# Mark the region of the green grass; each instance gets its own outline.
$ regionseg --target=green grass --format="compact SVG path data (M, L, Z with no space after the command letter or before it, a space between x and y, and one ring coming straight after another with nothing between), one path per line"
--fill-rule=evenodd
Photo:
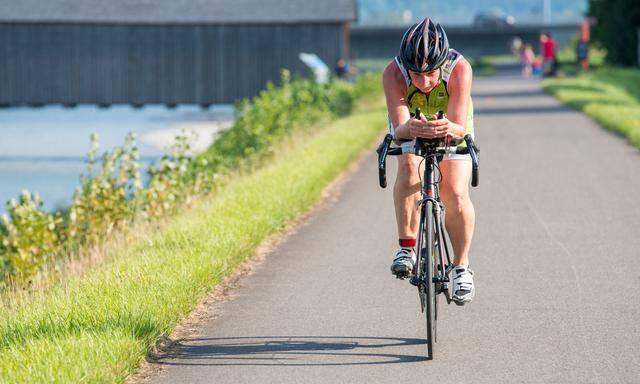
M603 67L602 68L570 78L547 79L543 83L543 88L561 101L585 113L593 118L606 128L624 136L635 146L640 148L640 70L631 68L625 69L621 68Z
M478 76L485 76L495 74L497 65L511 64L520 65L520 61L519 56L511 54L502 54L500 55L487 55L476 58L470 59L474 70L474 74ZM575 46L570 46L563 49L558 52L558 69L562 76L575 76L578 72L578 64L576 63ZM592 46L589 51L590 64L593 70L603 66L606 51ZM533 47L537 51L540 47Z
M373 72L382 73L384 69L389 63L393 58L380 58L378 59L360 59L354 60L353 64L359 72Z
M515 64L519 63L519 57L513 54L498 54L496 55L485 55L478 58L491 65L508 64Z
M82 276L71 279L45 292L32 293L15 304L0 306L0 381L10 383L17 382L42 383L121 382L140 365L145 355L163 335L170 334L172 330L221 279L254 253L257 246L269 236L281 230L289 221L303 213L319 198L323 189L365 149L375 141L384 125L386 112L379 100L373 106L330 124L281 154L260 170L240 176L196 208L185 212L171 221L164 230L140 241L113 260L99 266Z
M354 66L361 72L373 72L382 73L382 72L391 59L359 59L354 62ZM486 60L482 57L477 59L471 58L467 58L472 66L473 70L474 76L487 76L495 74L496 70L494 64L490 60Z
M561 74L565 76L575 76L582 72L576 58L575 46L570 46L559 51L557 55L558 61L558 69ZM600 68L604 65L604 61L606 54L605 50L592 46L589 50L589 62L591 70L596 70Z
M468 58L468 60L472 66L473 72L474 77L478 77L494 75L496 71L495 63L485 57L480 57L478 58Z

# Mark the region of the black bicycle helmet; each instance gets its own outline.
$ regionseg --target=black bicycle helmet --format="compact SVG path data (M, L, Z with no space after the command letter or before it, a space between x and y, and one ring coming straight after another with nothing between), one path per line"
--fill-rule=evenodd
M405 68L414 72L428 72L438 68L443 64L447 57L449 49L449 44L448 39L444 30L439 23L435 23L426 17L422 22L413 25L405 32L400 46L399 59Z

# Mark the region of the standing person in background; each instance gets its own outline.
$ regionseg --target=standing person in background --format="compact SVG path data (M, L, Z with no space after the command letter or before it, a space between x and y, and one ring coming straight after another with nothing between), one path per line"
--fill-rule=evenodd
M334 69L336 76L341 79L344 79L349 75L350 71L349 65L347 63L343 58L338 59L338 60Z
M522 68L521 73L522 77L529 78L532 74L532 65L535 57L532 46L530 44L526 44L520 48L520 60Z
M590 38L590 27L589 20L585 18L582 22L579 27L578 34L578 43L576 49L576 54L577 62L580 68L581 67L583 71L587 72L589 68L588 51L588 45Z
M511 51L514 55L518 55L522 51L523 45L522 39L520 37L516 36L511 41L510 45Z
M550 33L545 31L541 34L540 39L542 56L543 60L543 76L556 76L557 67L556 44L554 39L551 37Z

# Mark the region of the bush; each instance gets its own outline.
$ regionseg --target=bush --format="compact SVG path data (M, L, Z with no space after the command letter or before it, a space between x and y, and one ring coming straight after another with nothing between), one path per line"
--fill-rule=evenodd
M354 86L354 90L353 91L355 99L358 99L378 94L381 89L382 80L381 73L375 72L366 72L359 76Z
M354 97L355 91L352 85L350 84L342 82L336 80L335 85L329 88L327 97L329 102L329 108L334 115L338 117L343 117L348 115L352 112L355 101Z
M137 202L143 218L158 218L183 204L191 203L193 197L210 191L217 180L217 174L208 171L206 159L201 159L198 165L191 153L190 139L187 134L183 133L175 138L175 143L171 146L169 154L165 154L159 161L151 165L148 171L149 177L149 183L145 189L139 190Z
M280 88L268 83L266 89L250 101L245 99L236 104L236 120L232 128L222 133L207 151L201 155L213 169L227 169L236 167L242 159L250 159L259 154L269 154L264 149L269 147L294 129L309 127L322 120L345 116L352 112L356 99L375 92L379 89L380 81L373 75L365 75L355 85L338 80L333 80L325 84L318 84L311 80L300 79L292 81L289 72L285 70L282 75ZM367 84L372 80L374 84Z
M135 214L135 208L131 202L137 190L141 188L140 176L138 160L138 151L135 141L135 134L131 133L126 137L124 145L103 154L101 166L98 172L94 174L95 157L98 146L97 135L91 135L92 148L88 155L88 166L87 173L81 176L80 185L74 195L67 222L67 238L72 249L80 245L88 245L95 244L106 237L115 229L126 226Z
M10 277L19 281L28 279L36 274L40 268L50 261L62 250L61 225L61 218L59 214L53 215L42 211L42 202L38 194L32 195L27 191L23 191L17 202L13 199L8 202L6 207L8 214L3 215L0 225L0 282Z

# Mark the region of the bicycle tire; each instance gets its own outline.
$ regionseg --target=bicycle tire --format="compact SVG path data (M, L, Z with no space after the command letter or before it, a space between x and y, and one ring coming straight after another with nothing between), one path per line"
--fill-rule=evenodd
M435 223L433 205L432 201L428 201L425 206L424 212L423 235L423 243L421 247L421 251L422 255L421 260L423 267L424 274L421 286L424 291L424 302L427 333L427 357L429 360L433 359L434 353L434 345L436 340L437 320L436 316L437 306L435 287L433 280L434 274L435 246Z
M439 216L434 213L434 221L432 226L434 233L433 254L432 263L434 274L438 277L446 277L446 267L447 263L445 259L446 250L443 248L447 246L445 238L446 235L442 221L442 211ZM440 305L439 302L446 288L442 282L433 284L434 290L434 306L435 312L434 316L435 320L434 327L434 342L438 342L437 335L437 323Z

